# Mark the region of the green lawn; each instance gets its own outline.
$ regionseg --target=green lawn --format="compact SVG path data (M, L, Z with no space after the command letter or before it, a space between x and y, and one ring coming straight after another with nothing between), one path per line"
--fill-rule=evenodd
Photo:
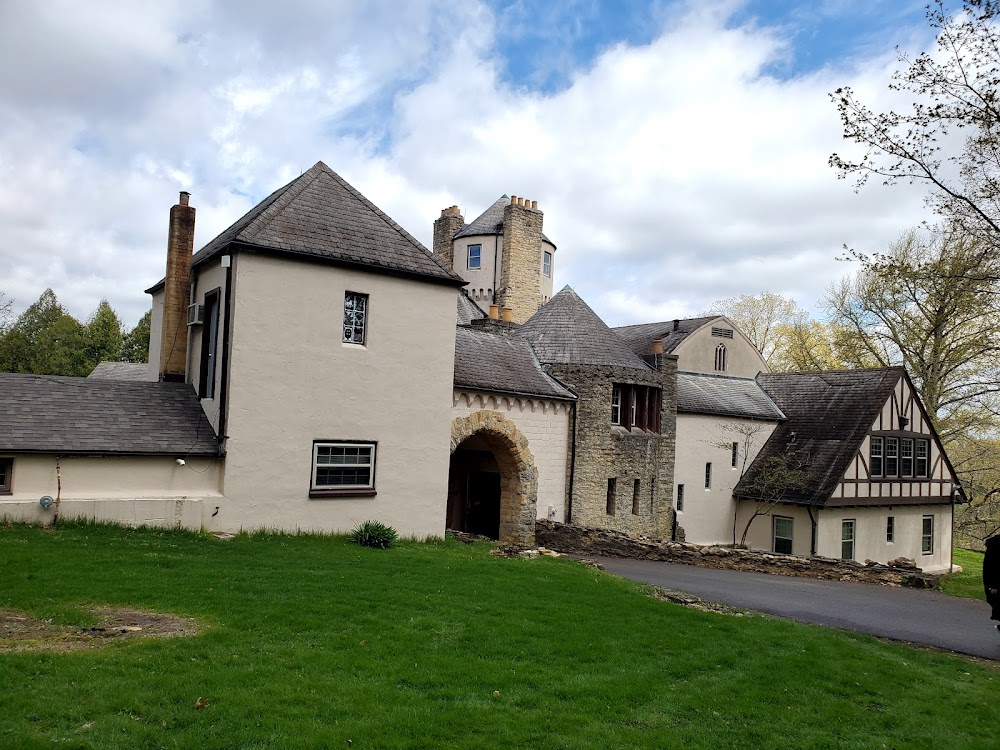
M959 548L954 548L954 563L959 565L963 568L962 572L944 577L941 582L940 589L946 593L962 597L985 600L982 576L983 553Z
M195 617L209 627L197 637L115 643L103 649L70 653L0 653L0 748L995 748L1000 674L993 666L844 633L772 619L706 613L655 600L637 585L562 559L512 560L491 558L486 545L404 542L384 552L359 548L338 537L255 535L224 541L181 532L131 531L102 526L71 526L53 530L0 526L0 605L60 621L83 622L78 605L128 606Z

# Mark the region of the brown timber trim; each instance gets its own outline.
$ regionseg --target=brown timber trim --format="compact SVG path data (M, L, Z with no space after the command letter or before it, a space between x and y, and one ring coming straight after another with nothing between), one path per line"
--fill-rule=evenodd
M375 497L378 492L374 489L357 488L355 489L311 489L309 493L310 498L359 497Z

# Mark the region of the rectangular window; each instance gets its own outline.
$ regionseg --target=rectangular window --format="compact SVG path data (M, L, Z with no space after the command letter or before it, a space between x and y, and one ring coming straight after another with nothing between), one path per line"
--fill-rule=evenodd
M929 442L928 440L919 439L915 441L915 456L914 477L928 477L928 464Z
M791 517L773 516L773 552L781 554L792 554L793 528L793 520Z
M615 515L616 485L616 478L609 478L607 486L606 509L606 514L610 516Z
M933 554L934 548L934 517L930 515L925 515L922 519L922 533L921 544L922 554L928 555Z
M885 462L884 466L885 470L884 475L887 477L894 477L898 476L898 461L899 439L894 437L888 437L884 439L885 449Z
M707 462L705 466L705 489L711 489L712 472L712 466L711 462Z
M548 251L543 251L543 274L547 277L551 277L552 265L552 253Z
M878 477L883 475L883 438L873 436L870 440L870 472L873 477Z
M855 519L846 519L842 521L842 545L841 558L847 560L854 560L855 526Z
M621 386L613 386L612 398L611 423L615 425L621 425L621 412L622 390Z
M640 509L639 510L640 502L640 479L634 479L633 490L632 515L639 515Z
M908 477L913 476L913 466L914 468L913 454L914 442L912 438L903 438L900 442L900 476Z
M13 458L6 458L0 457L0 495L12 494L12 478Z
M886 533L886 537L887 543L894 543L894 516L887 516Z
M612 388L611 411L611 423L624 427L630 431L634 428L653 433L660 433L660 414L662 406L662 390L651 386L624 384L615 384Z
M630 388L630 415L629 426L638 426L637 419L638 388Z
M376 448L376 443L330 442L317 442L313 443L313 463L311 495L320 496L335 494L374 494L374 479Z
M467 268L472 269L481 269L481 244L468 245Z
M219 307L221 289L216 289L206 293L204 300L204 324L201 334L201 352L199 386L198 390L200 398L207 399L214 398L216 378L217 345L218 339Z
M368 295L352 292L346 292L344 307L344 329L343 342L364 345L366 341L366 327L368 300Z
M731 448L731 462L732 468L737 468L738 464L739 452L739 446L738 442L733 442Z
M684 492L685 488L684 484L679 484L677 487L677 493L676 508L677 512L684 512Z

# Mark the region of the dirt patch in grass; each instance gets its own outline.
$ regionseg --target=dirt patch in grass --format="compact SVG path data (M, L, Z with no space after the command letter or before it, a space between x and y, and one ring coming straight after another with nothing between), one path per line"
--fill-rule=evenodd
M85 610L98 617L98 621L94 626L82 627L55 623L16 611L0 609L0 653L30 651L63 652L101 648L115 641L148 638L191 637L197 634L203 627L193 619L169 614L140 611L126 608L100 607Z

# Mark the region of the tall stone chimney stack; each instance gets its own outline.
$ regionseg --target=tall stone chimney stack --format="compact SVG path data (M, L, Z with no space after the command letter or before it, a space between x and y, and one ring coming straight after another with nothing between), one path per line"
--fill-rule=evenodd
M519 324L529 319L542 305L541 279L542 271L542 236L543 214L537 207L537 201L532 201L513 195L510 204L504 207L503 226L503 249L496 301L501 308L512 307L512 321Z
M161 346L159 364L159 380L169 382L184 382L186 377L187 337L187 315L190 298L191 274L191 261L193 253L196 208L189 206L190 193L182 191L179 196L179 201L170 210L162 324Z
M442 209L441 215L434 223L433 255L449 269L454 269L454 247L453 243L455 235L464 225L465 221L458 206L454 205L448 208Z

